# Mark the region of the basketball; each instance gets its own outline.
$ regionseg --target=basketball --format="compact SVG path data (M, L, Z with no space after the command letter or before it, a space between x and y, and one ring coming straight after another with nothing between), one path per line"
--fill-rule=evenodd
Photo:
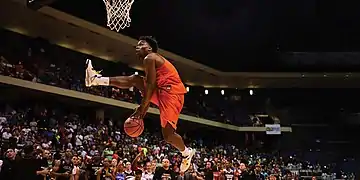
M144 129L144 123L142 119L139 119L129 118L125 121L124 125L124 129L125 133L131 137L137 137L141 135Z

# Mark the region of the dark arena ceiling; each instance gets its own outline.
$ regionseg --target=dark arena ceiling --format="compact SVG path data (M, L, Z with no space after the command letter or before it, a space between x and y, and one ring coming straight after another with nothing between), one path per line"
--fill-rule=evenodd
M360 15L356 1L320 1L304 0L254 1L250 0L240 1L230 0L225 2L218 0L181 0L177 1L161 0L135 0L131 13L132 21L130 27L119 32L131 37L136 38L142 35L151 35L156 37L162 48L222 71L300 71L353 72L360 68L359 55L353 51L358 51L360 38L357 34L360 29L358 21ZM106 11L102 0L58 0L50 6L102 26L106 26ZM338 52L326 56L315 52ZM312 53L294 53L292 52L314 52Z

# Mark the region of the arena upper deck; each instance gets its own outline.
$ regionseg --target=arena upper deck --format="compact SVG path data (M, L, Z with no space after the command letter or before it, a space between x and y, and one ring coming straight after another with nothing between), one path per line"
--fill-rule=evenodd
M49 40L53 43L91 55L99 57L103 59L121 61L133 67L138 68L142 65L135 58L133 51L133 46L137 40L111 31L63 12L54 9L49 7L43 7L36 12L2 1L4 9L1 11L2 15L1 23L5 28L35 37L39 36ZM301 72L283 72L270 72L273 62L270 58L264 58L270 63L263 63L270 68L267 72L243 72L239 73L225 72L214 68L195 62L200 60L190 60L170 52L162 50L161 53L172 60L179 70L183 79L187 84L207 87L238 88L246 88L269 87L273 88L294 87L303 87L307 88L320 87L358 87L358 74L354 72L348 72L345 67L340 73L332 73L330 71L315 73L307 73L306 69ZM237 59L230 59L238 63L243 63L246 67L246 60L242 61L243 57L239 55ZM339 67L343 62L340 57L332 66ZM219 60L228 66L240 66L226 62L227 58ZM314 67L317 62L315 57L315 65L308 63L302 63ZM256 54L265 54L269 51L260 51ZM357 64L352 63L351 66L356 69ZM166 40L163 47L167 48ZM160 45L162 45L162 40L160 36ZM149 33L154 32L150 28ZM300 63L292 63L296 66ZM310 59L305 56L303 59ZM295 61L302 61L295 58ZM347 55L343 57L349 59ZM205 47L200 45L198 47ZM351 58L356 60L357 58ZM230 53L227 54L235 55Z

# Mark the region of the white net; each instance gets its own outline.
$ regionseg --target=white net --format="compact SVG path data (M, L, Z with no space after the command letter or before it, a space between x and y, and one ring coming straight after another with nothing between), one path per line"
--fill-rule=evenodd
M105 4L107 12L107 25L111 30L115 30L118 32L122 29L123 29L130 26L131 19L130 17L130 13L131 7L134 1L135 0L103 0Z

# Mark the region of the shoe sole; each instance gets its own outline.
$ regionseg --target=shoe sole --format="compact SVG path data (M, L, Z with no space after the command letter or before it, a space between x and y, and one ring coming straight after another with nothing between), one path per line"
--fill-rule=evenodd
M194 150L193 148L189 156L190 157L188 161L189 161L190 164L189 165L185 171L184 172L188 170L190 166L192 159L196 152L195 148ZM181 166L180 165L180 167L181 167Z

